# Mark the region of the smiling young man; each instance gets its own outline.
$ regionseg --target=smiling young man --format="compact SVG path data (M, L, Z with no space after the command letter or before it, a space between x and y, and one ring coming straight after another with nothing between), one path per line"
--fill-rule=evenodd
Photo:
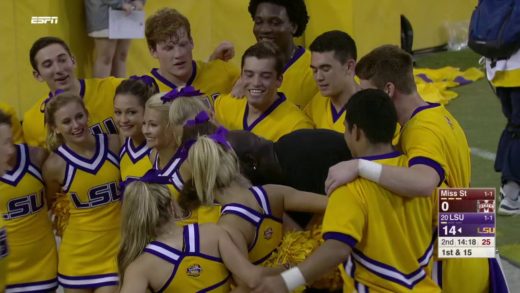
M303 47L295 45L294 37L300 37L304 32L309 19L304 0L251 0L248 7L248 10L254 22L253 32L257 41L268 41L272 42L278 46L285 61L283 68L284 79L279 90L287 95L287 99L303 109L309 101L318 91L316 85L312 80L312 72L310 68L310 52Z
M277 141L280 137L297 129L313 128L313 124L307 116L296 106L287 100L283 92L277 92L282 82L283 59L277 47L272 43L262 41L248 48L242 57L242 73L241 78L244 86L246 99L236 99L229 95L219 96L215 102L215 115L217 121L230 130L246 130L271 141Z
M316 94L303 111L311 118L317 128L322 128L344 133L345 129L344 124L345 110L344 106L353 94L359 90L359 88L354 79L357 54L356 46L354 40L345 32L334 30L322 34L315 39L310 45L311 55L311 66L314 78L320 92Z
M213 99L220 94L229 93L239 76L239 72L237 68L231 64L220 60L214 60L209 62L197 61L193 60L193 52L194 45L191 33L190 24L187 18L176 10L171 8L164 8L151 15L146 21L145 34L151 56L159 61L159 68L153 68L150 73L157 83L159 87L159 92L168 92L176 88L190 85L204 94L207 98L206 102L213 106Z
M75 74L76 62L67 44L59 38L49 36L38 39L32 46L30 50L30 59L35 79L48 85L50 91L47 95L42 97L24 114L23 125L23 133L26 143L32 146L45 147L46 132L44 122L44 109L48 101L61 92L68 92L82 97L85 105L90 114L89 127L92 133L105 133L114 134L118 131L112 118L113 112L113 100L116 87L120 84L121 80L113 77L98 79L78 79Z

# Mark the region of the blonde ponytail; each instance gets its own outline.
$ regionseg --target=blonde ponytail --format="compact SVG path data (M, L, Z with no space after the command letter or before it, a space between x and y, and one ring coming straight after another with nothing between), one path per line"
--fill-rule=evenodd
M212 205L214 202L214 195L217 190L227 187L236 179L240 176L239 163L234 151L230 148L221 146L206 135L199 137L190 149L187 162L191 166L193 183L200 201L202 205Z
M122 233L120 250L118 256L118 268L121 282L123 279L125 270L143 251L147 244L157 237L158 230L174 216L171 197L166 186L157 184L145 183L140 181L136 181L131 183L125 188L121 219L122 219L121 232Z

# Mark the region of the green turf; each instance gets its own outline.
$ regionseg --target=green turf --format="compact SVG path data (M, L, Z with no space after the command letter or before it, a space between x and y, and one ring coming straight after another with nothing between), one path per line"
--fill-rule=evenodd
M482 79L474 83L453 89L460 95L446 107L455 116L465 131L470 147L484 150L495 153L499 137L506 122L500 108L500 104L486 80ZM497 247L503 257L520 266L520 217L507 217L497 216ZM478 63L479 56L468 50L457 52L444 52L423 56L416 57L417 67L439 68L445 66L452 66L464 69L471 67L481 67ZM472 155L472 187L497 187L497 198L500 185L500 174L495 172L492 161Z

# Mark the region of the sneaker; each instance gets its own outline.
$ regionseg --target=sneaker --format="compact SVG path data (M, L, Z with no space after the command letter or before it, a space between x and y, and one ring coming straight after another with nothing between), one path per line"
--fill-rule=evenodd
M507 197L505 197L501 200L497 213L500 215L511 216L520 215L520 202L518 199L515 201Z

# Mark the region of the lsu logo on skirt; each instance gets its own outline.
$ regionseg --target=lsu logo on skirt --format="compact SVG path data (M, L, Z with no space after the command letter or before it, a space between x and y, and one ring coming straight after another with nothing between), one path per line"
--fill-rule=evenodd
M202 267L200 265L196 264L195 264L188 267L186 272L188 276L193 277L199 277L202 271Z

